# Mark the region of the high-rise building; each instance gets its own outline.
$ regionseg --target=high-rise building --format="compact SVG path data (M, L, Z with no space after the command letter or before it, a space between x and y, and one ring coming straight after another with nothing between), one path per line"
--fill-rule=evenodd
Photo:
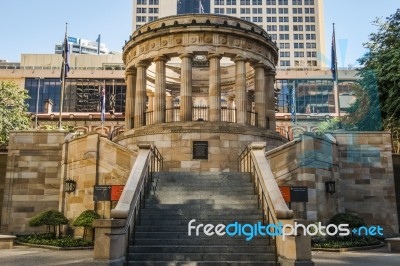
M69 36L68 38L69 50L71 53L76 54L107 54L110 52L109 51L105 44L101 43L100 38L100 34L99 37L95 42L79 38ZM55 47L55 53L58 54L62 54L63 52L63 45L61 44L56 44Z
M323 0L194 0L133 0L133 29L136 29L146 23L165 16L188 13L201 13L200 5L204 8L204 13L221 14L238 17L256 24L265 29L270 35L273 40L276 41L280 50L279 54L280 58L278 65L281 68L299 68L310 67L317 68L324 67L326 55L325 51L324 30Z

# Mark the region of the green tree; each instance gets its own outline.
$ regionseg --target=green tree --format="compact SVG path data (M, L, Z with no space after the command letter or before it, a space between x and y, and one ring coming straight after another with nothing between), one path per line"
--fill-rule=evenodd
M100 218L100 215L95 212L96 211L91 210L87 210L83 212L75 219L74 223L73 221L73 226L79 227L83 227L84 228L83 239L86 239L88 229L92 229L93 227L93 221Z
M20 88L16 83L12 82L7 82L1 81L0 84L0 145L7 143L9 138L9 132L12 130L24 130L29 128L30 124L30 120L27 114L27 106L24 101L29 97L25 89Z
M56 235L56 228L58 225L58 232L60 236L60 225L63 225L68 224L68 219L60 212L53 210L49 210L44 212L40 213L33 217L28 222L29 226L34 227L45 226L47 227L46 232L46 233L50 233L51 226L52 228L53 226L53 234Z

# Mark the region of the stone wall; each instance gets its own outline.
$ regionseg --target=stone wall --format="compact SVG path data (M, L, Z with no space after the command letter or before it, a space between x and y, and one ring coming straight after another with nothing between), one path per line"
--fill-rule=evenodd
M1 227L1 222L2 210L4 193L5 179L6 174L7 158L7 151L5 147L1 147L0 145L0 229Z
M110 141L96 133L82 136L65 142L63 146L63 165L62 176L63 180L68 179L72 179L76 181L76 190L70 194L66 193L61 190L60 197L60 208L71 222L75 218L82 212L86 210L95 210L104 218L109 218L110 214L111 202L98 202L96 205L93 199L93 189L95 185L125 185L127 179L129 175L137 154L121 146ZM80 234L80 229L77 229L75 233Z
M231 123L215 122L211 123L207 122L177 122L177 123L154 125L144 127L126 132L115 141L131 150L137 150L137 144L143 142L149 142L154 144L159 150L163 156L164 160L164 171L169 172L201 172L238 171L237 158L247 145L254 141L262 141L267 142L267 149L269 150L279 146L288 141L274 132L263 129L250 126ZM208 159L193 159L193 141L208 141Z
M51 209L58 210L58 201L60 186L60 169L62 153L62 144L67 132L57 131L16 131L10 133L10 137L8 149L7 170L5 181L4 194L2 208L2 218L1 225L2 231L12 233L35 231L37 229L30 228L27 224L29 219L39 212Z
M393 161L394 176L395 182L395 190L396 196L397 210L398 216L400 213L400 154L394 154L392 155ZM398 218L399 223L400 225L400 215Z

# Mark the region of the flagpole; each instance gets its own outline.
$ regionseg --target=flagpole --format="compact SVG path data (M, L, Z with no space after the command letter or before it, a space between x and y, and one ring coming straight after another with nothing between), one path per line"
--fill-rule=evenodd
M63 130L62 123L62 115L64 102L65 84L66 65L66 61L65 63L66 58L63 58L62 69L62 81L60 103L59 122L59 130ZM68 23L66 23L65 38L64 42L69 37L67 37ZM63 51L63 53L67 53L67 51ZM66 44L64 43L64 49Z

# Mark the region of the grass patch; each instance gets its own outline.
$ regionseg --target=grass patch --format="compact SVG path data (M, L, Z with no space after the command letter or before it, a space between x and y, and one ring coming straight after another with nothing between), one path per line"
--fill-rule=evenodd
M82 239L74 239L74 238L70 236L66 236L61 238L54 238L54 234L38 234L36 235L23 235L17 236L16 240L22 243L34 244L39 245L46 245L65 248L66 247L87 247L92 246L94 245L93 241L86 240Z
M344 248L361 247L378 245L381 243L378 238L368 237L353 237L351 238L328 238L312 239L312 247L315 248Z

